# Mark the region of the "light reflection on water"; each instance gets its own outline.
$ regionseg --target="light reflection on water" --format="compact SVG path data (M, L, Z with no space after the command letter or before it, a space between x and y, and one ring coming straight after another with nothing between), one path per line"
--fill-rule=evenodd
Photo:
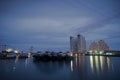
M71 76L70 74L72 80L79 80L79 79L83 80L87 80L88 79L87 68L87 61L86 56L81 56L79 57L75 57L75 60L71 61L71 74L70 72Z
M58 61L42 62L43 61L38 62L34 62L32 58L20 59L18 57L15 59L4 60L0 60L0 74L1 80L10 80L8 79L14 80L18 80L20 78L22 80L27 80L25 79L34 80L57 80L55 79L60 80L119 80L120 68L119 69L120 63L120 58L118 57L113 57L95 56L79 56L81 57L76 57L74 60L70 61L62 61L56 62Z
M112 70L109 57L97 56L90 56L90 66L93 74L94 73L98 73L106 71L109 71L111 69Z

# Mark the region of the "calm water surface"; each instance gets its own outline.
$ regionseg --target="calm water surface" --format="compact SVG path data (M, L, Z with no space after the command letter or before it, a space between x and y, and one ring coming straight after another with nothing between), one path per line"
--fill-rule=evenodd
M68 62L62 61L64 62L34 62L32 58L24 59L14 59L4 60L0 60L0 80L120 80L120 57L112 57L94 56L81 56L76 58L72 61Z

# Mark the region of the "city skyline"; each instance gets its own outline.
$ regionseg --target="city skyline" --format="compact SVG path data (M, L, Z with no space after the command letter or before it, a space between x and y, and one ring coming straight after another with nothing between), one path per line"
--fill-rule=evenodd
M86 41L84 36L79 34L75 37L71 36L70 37L70 53L73 53L73 55L77 53L78 55L81 54L85 54L86 52Z
M12 1L6 0L0 0L0 11L1 9L0 16L0 44L6 44L16 49L24 50L28 50L32 46L37 50L64 51L68 51L70 50L69 43L69 36L71 35L75 36L73 35L81 34L85 36L87 43L87 49L91 43L92 42L98 40L103 40L109 45L110 49L115 50L120 50L120 46L119 48L120 42L120 33L119 29L120 21L120 14L119 16L120 11L119 0L85 0L87 1L81 0L19 0L10 0Z

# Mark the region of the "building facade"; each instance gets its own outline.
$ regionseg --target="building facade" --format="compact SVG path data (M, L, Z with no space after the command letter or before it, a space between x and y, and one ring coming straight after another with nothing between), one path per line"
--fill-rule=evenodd
M79 34L78 33L77 37L74 37L70 36L70 49L71 53L75 54L78 53L76 54L81 54L86 53L86 42L85 37Z
M104 40L100 40L97 42L92 42L89 48L89 50L93 50L102 51L109 50L109 45L108 47L107 42L106 44Z

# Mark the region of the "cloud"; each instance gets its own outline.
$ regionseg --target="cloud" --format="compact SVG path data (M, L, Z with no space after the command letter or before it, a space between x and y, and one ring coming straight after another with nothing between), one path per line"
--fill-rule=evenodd
M46 49L47 49L49 45L50 46L52 47L49 47L50 49L53 48L55 49L58 48L62 50L64 48L68 50L69 48L69 36L75 33L73 33L76 28L81 27L79 26L74 26L77 25L84 25L92 20L90 19L92 18L80 17L54 17L56 18L52 17L43 17L39 18L29 18L13 19L8 19L4 25L4 26L8 27L5 29L7 29L5 33L6 37L7 37L8 43L14 44L18 47L20 47L16 45L18 45L22 46L23 42L24 44L28 44L28 48L30 44L31 45L36 45L36 47L39 43L39 48ZM3 32L5 31L4 29ZM46 45L46 48L45 47Z
M104 40L118 37L120 36L118 33L119 33L119 29L117 28L119 28L119 24L107 24L101 27L96 28L98 29L92 30L92 31L87 33L86 35L85 33L86 39L86 40L90 41L88 40L93 41L94 41L102 39Z
M119 21L114 19L119 19L119 13L118 15L119 10L117 7L119 5L113 6L117 3L112 4L112 0L108 2L108 0L106 1L102 0L102 1L99 1L99 3L96 1L86 1L80 0L82 1L77 0L73 1L74 0L46 0L34 1L30 0L29 2L27 1L16 1L12 0L14 1L2 1L0 7L1 12L0 15L0 28L1 26L0 32L0 36L5 38L10 44L21 45L22 47L25 43L26 45L24 46L30 45L34 45L39 46L40 43L41 47L40 47L41 49L43 45L45 47L51 46L52 48L59 47L62 49L66 47L68 50L69 42L69 36L71 35L75 35L79 33L85 35L86 39L86 40L91 41L91 40L104 39L108 38L112 36L119 36L119 31L118 29L120 24L115 24L120 22ZM103 11L102 14L101 16L101 11ZM103 1L104 1L104 5L103 2ZM110 12L109 14L107 13ZM115 22L112 21L114 20Z
M26 19L22 18L24 19L18 19L8 20L6 25L4 26L10 26L10 28L8 28L12 31L10 32L15 31L19 31L17 32L22 31L23 33L26 32L24 33L36 34L34 35L38 34L38 35L42 34L47 35L51 34L56 35L53 33L57 33L55 34L59 33L58 36L59 34L63 35L61 34L65 35L72 32L73 30L79 27L83 27L80 25L84 25L92 20L90 19L92 18L80 17L70 17L66 18L68 17L62 18L57 17L59 18L46 17L48 18L44 17L46 18L36 18L32 19L34 18L29 19L25 18ZM77 25L79 24L79 26L75 26Z

